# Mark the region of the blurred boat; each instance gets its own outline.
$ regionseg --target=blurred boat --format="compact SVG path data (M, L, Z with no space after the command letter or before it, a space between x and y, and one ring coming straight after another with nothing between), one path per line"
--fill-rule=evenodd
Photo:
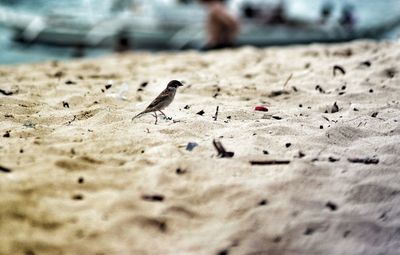
M14 41L29 43L41 43L62 46L91 47L115 47L121 43L130 48L164 48L176 49L197 47L204 42L205 35L203 26L205 14L198 5L191 4L183 6L172 6L168 8L164 6L153 6L152 10L139 11L127 11L114 14L91 15L90 19L86 14L73 13L69 14L53 12L47 15L36 15L20 12L4 7L0 7L0 24L11 28L14 32ZM357 27L350 31L341 28L337 24L329 25L319 25L311 22L301 21L296 23L278 24L273 25L244 22L237 43L239 45L253 45L258 46L296 44L302 44L314 42L336 42L347 41L362 38L378 38L400 24L400 17L387 22L363 28Z
M293 24L285 24L263 25L264 26L250 24L243 27L241 34L238 39L238 45L245 45L265 46L280 45L301 44L316 43L332 43L350 41L360 39L380 39L387 33L393 30L400 25L400 15L399 18L386 22L372 26L364 27L356 27L350 30L344 28L336 23L328 25L321 25L313 23Z
M113 47L123 38L128 41L135 48L151 48L156 47L165 48L171 47L183 41L191 41L193 28L198 29L202 29L202 9L196 9L172 8L169 10L153 10L159 13L156 18L152 15L128 12L123 12L116 15L100 15L88 18L85 14L79 14L52 13L48 15L35 15L22 12L17 12L9 8L4 7L0 7L0 24L13 30L15 41L26 43L41 43L62 46L112 47ZM192 17L197 17L198 22L192 19ZM190 22L181 18L186 17ZM190 25L191 29L187 29Z

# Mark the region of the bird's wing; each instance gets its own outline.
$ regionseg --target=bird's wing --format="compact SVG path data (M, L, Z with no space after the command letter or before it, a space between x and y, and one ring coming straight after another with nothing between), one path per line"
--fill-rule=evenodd
M150 104L146 109L145 111L152 111L153 109L157 109L157 108L160 103L161 102L165 100L169 100L167 99L171 96L169 91L167 90L169 89L166 89L160 93Z

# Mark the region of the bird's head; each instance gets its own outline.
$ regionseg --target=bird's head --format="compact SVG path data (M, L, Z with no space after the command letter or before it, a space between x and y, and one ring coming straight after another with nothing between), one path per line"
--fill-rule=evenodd
M177 80L173 80L169 82L167 86L169 88L176 88L184 85L179 81Z

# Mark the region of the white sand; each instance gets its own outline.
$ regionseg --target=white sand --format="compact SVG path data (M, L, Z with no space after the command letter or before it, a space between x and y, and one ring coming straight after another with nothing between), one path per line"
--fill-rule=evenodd
M328 254L400 254L400 76L399 72L400 46L392 43L356 42L342 45L259 49L249 48L209 53L136 54L62 63L48 63L0 68L0 89L17 92L8 96L0 94L1 125L0 166L10 169L12 173L0 172L0 254L97 254ZM165 86L171 78L186 81L185 86L179 90L173 104L164 111L175 121L160 119L157 126L150 114L131 122L131 118L143 109ZM212 143L213 138L219 138L227 150L235 153L234 158L217 158ZM106 96L118 92L123 81L130 83L127 102ZM249 160L291 160L289 165L272 165L252 166ZM380 159L378 164L350 163L347 158L363 158ZM270 97L271 92L281 90L290 73L294 75L285 88L286 94ZM342 65L347 74L332 76L333 65ZM191 152L184 150L189 141L200 145ZM269 112L253 111L256 105L267 105ZM339 113L329 113L335 101L339 107ZM114 80L114 85L107 91L104 86L108 80ZM218 105L220 111L216 122L212 118ZM155 195L156 202L142 198ZM148 81L148 85L137 91L141 83ZM53 77L56 72L62 72L62 78ZM314 89L318 84L326 93ZM371 66L361 65L365 61L370 61ZM196 115L200 110L205 112L204 116ZM63 101L68 102L69 108L63 107ZM281 121L270 117L279 115Z

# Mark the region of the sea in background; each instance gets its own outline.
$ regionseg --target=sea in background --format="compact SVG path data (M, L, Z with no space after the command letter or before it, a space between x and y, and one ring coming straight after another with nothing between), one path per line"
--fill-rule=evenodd
M0 65L8 64L29 63L50 60L60 60L72 58L75 49L71 47L58 47L38 44L28 45L17 43L12 40L13 35L13 31L5 27L0 27ZM0 0L0 5L11 7L17 11L22 11L35 14L62 13L78 13L86 15L89 18L96 14L107 14L113 6L114 0L6 0ZM331 0L335 8L333 14L334 17L338 17L343 6L347 4L352 4L357 11L358 18L363 26L370 26L394 17L400 15L400 0ZM322 5L328 0L286 0L287 10L288 15L307 20L317 19ZM85 50L85 57L94 57L109 54L113 50L100 48L98 49L89 49ZM400 27L383 35L382 39L398 39L400 34ZM244 0L232 0L230 3L232 10L238 9L240 4ZM279 0L248 0L248 2L255 4L270 2L276 2ZM152 0L153 3L161 5L174 0ZM119 0L121 3L125 0Z
M13 31L8 28L0 26L0 65L8 64L31 63L43 61L71 59L75 49L72 47L61 47L38 44L28 45L12 41ZM111 8L112 0L100 0L96 1L90 0L0 0L0 5L13 8L17 12L25 12L42 15L50 13L73 13L82 12L90 17L93 12L100 13L105 13ZM112 53L109 49L100 49L85 49L85 57L96 57Z

